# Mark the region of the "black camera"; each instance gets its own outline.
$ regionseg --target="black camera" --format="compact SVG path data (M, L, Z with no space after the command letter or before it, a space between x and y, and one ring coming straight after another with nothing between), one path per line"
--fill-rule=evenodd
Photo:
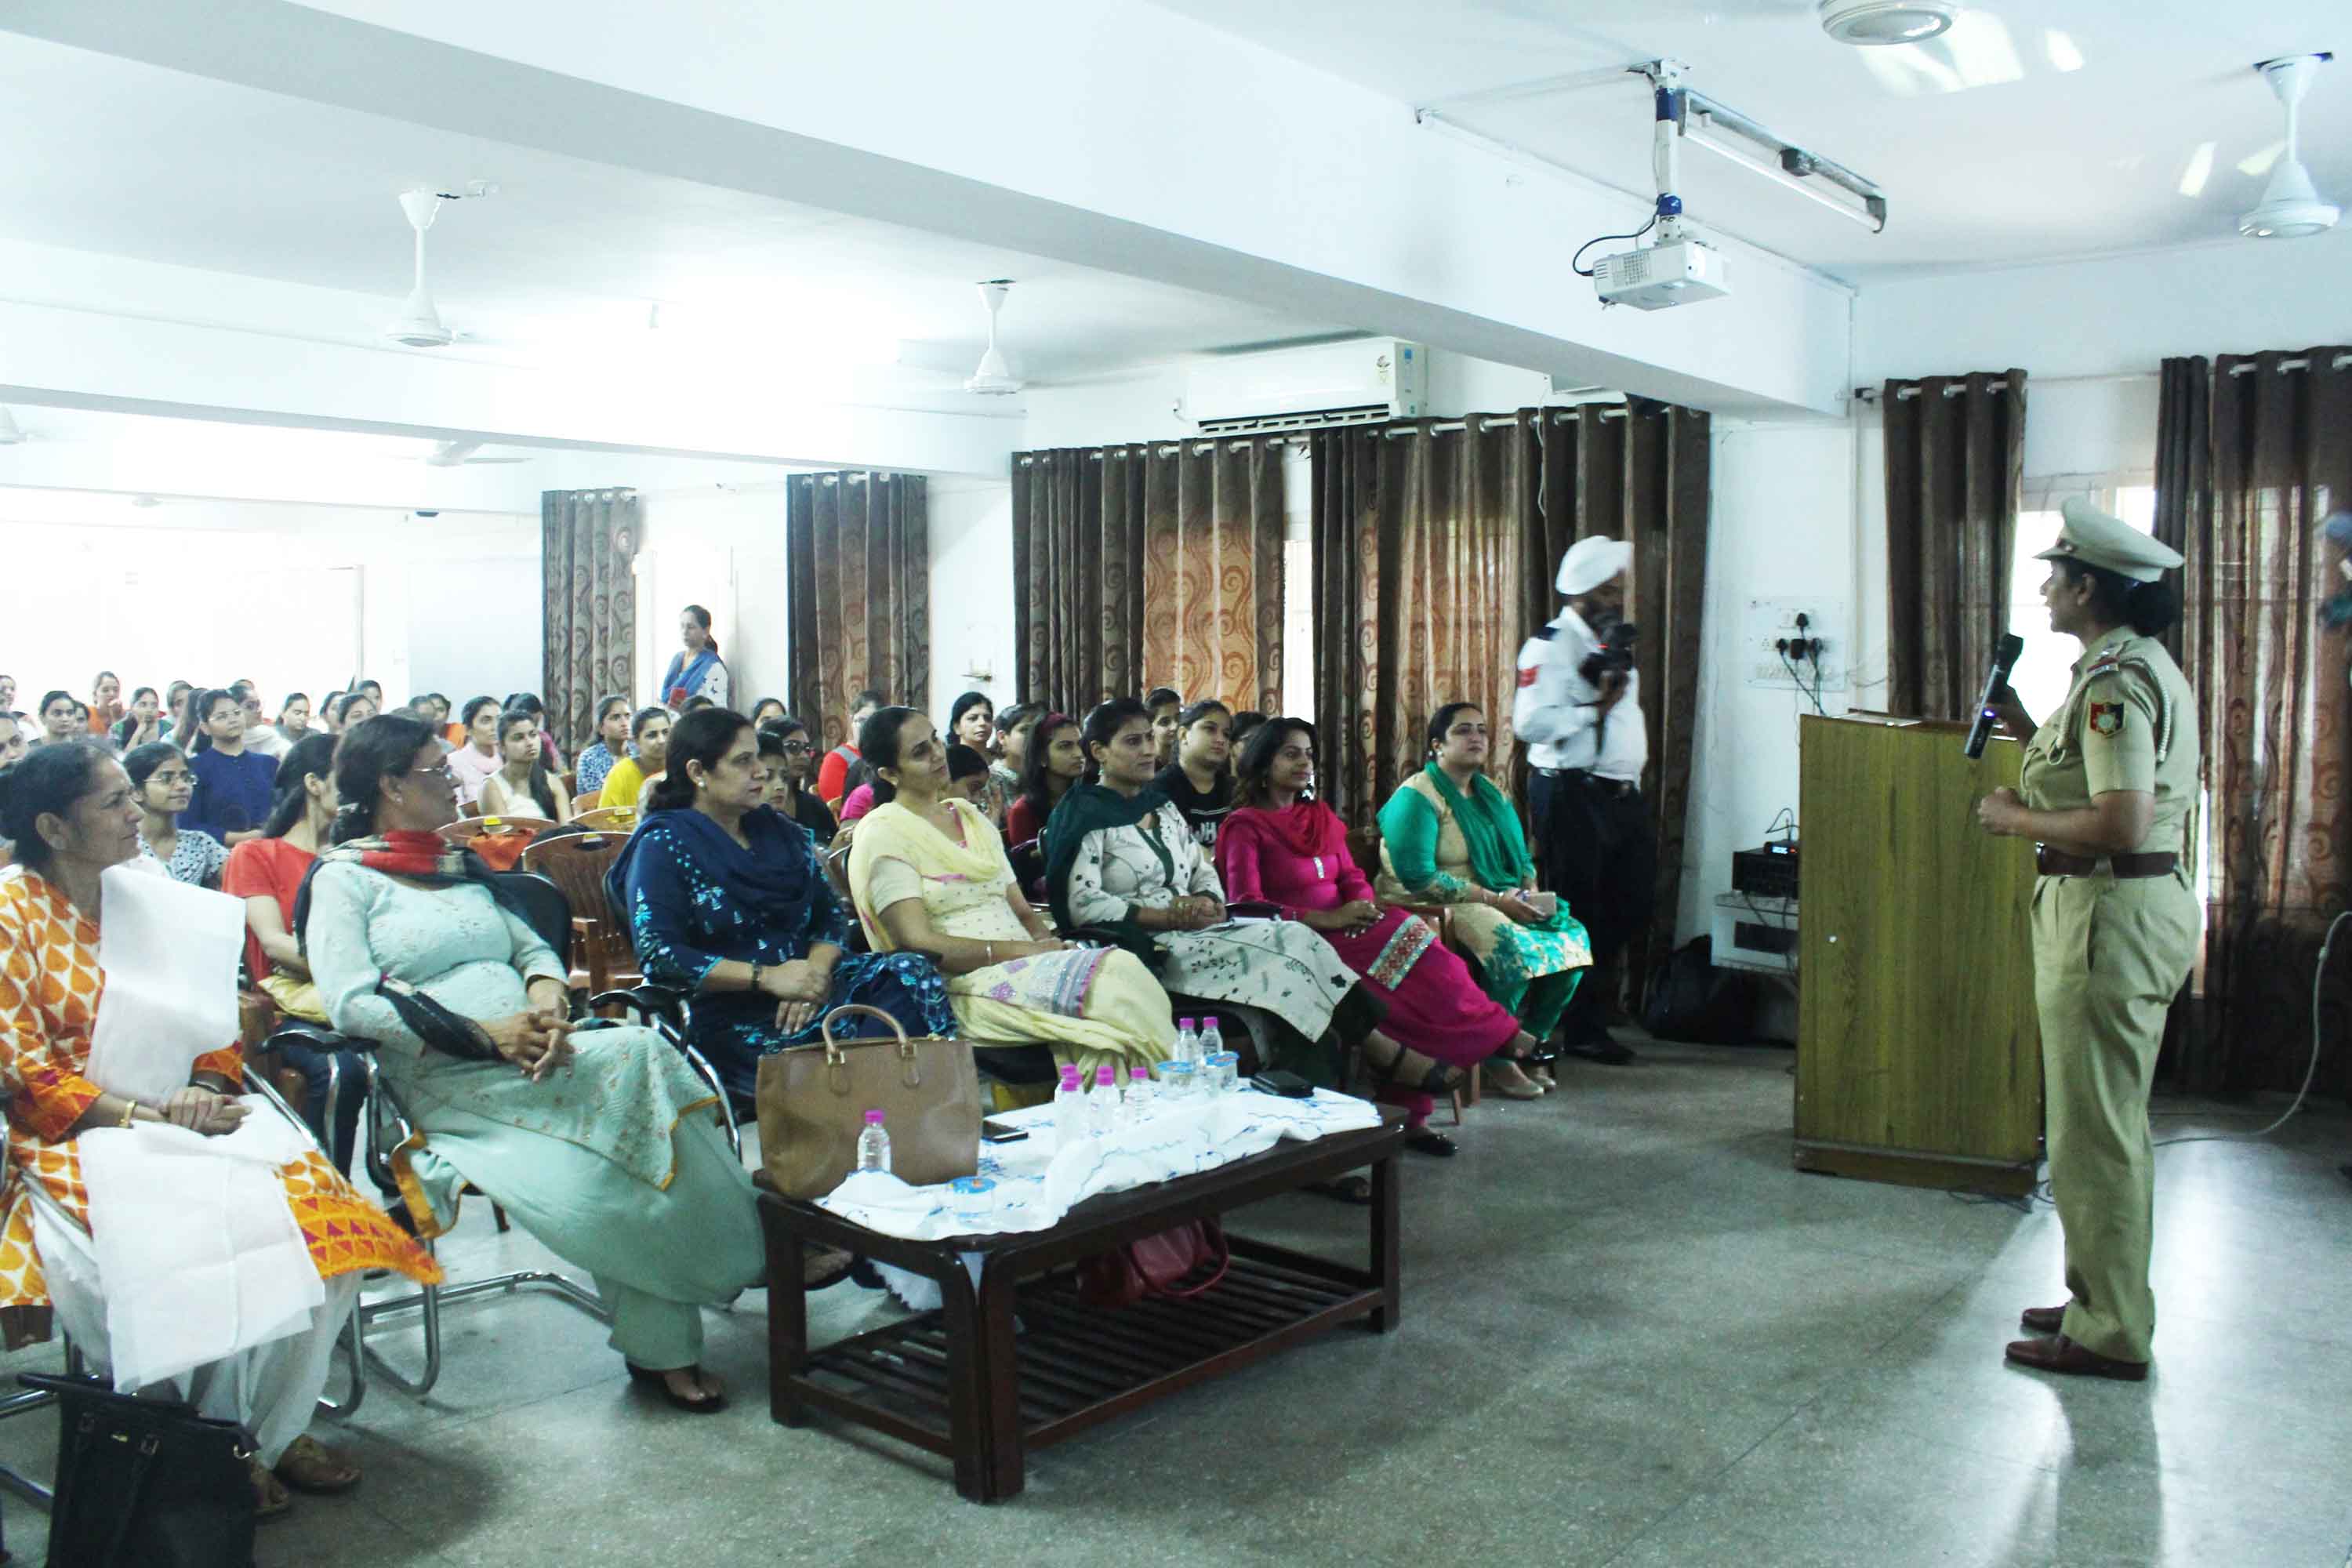
M1601 687L1609 674L1631 672L1634 667L1638 628L1631 622L1618 621L1602 633L1600 646L1583 660L1580 668L1580 675L1589 684Z

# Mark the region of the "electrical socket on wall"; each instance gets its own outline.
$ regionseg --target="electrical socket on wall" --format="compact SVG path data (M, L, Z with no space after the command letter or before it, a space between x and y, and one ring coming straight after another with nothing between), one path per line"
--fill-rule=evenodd
M1845 602L1835 598L1801 595L1748 599L1744 609L1738 666L1746 684L1751 688L1836 691L1846 689L1848 635Z

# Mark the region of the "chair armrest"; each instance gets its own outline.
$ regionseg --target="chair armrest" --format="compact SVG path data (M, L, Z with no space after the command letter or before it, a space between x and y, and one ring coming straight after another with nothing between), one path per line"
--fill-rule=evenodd
M1290 918L1283 907L1270 901L1259 900L1243 900L1226 903L1228 915L1244 918L1283 920Z
M672 987L647 983L630 988L606 990L592 994L587 1002L588 1010L593 1012L609 1005L616 1005L632 1010L644 1019L664 1018L675 1024L681 1023L686 993Z
M375 1049L375 1042L362 1037L344 1035L327 1026L297 1020L282 1021L271 1033L264 1044L264 1049L275 1050L287 1041L300 1043L320 1052L352 1051L368 1052Z

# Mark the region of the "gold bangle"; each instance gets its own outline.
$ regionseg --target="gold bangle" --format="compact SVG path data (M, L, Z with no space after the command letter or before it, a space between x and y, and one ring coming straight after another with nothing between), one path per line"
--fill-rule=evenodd
M992 942L983 942L986 966L992 966L995 964Z
M134 1118L139 1107L139 1102L134 1100L127 1100L125 1110L118 1123L118 1127L127 1129L132 1126Z

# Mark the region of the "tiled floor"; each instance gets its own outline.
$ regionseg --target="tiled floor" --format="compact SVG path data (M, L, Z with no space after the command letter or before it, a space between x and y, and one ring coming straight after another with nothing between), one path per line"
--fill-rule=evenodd
M712 1317L710 1361L738 1396L719 1418L677 1416L631 1390L590 1321L535 1299L453 1310L443 1385L423 1403L376 1387L355 1423L319 1429L362 1458L369 1479L348 1499L306 1500L262 1535L261 1564L964 1565L1556 1563L1649 1568L1952 1564L2344 1568L2352 1533L2352 1117L2316 1106L2263 1143L2195 1142L2159 1152L2158 1369L2144 1386L2053 1381L2001 1365L2018 1308L2062 1298L2053 1215L1791 1172L1787 1053L1656 1046L1628 1069L1570 1065L1560 1093L1532 1106L1491 1100L1473 1113L1461 1157L1407 1168L1404 1326L1383 1339L1348 1331L1032 1458L1028 1492L995 1510L960 1502L940 1461L837 1426L787 1432L765 1417L761 1296ZM1302 1246L1360 1247L1360 1215L1302 1197L1252 1210L1245 1228ZM457 1277L544 1258L524 1237L496 1237L480 1208L444 1252ZM0 1424L0 1460L47 1476L55 1418L42 1412ZM848 1286L818 1298L816 1331L845 1333L888 1308ZM2163 1100L2159 1136L2260 1124ZM37 1562L42 1518L13 1494L5 1500L9 1546Z

